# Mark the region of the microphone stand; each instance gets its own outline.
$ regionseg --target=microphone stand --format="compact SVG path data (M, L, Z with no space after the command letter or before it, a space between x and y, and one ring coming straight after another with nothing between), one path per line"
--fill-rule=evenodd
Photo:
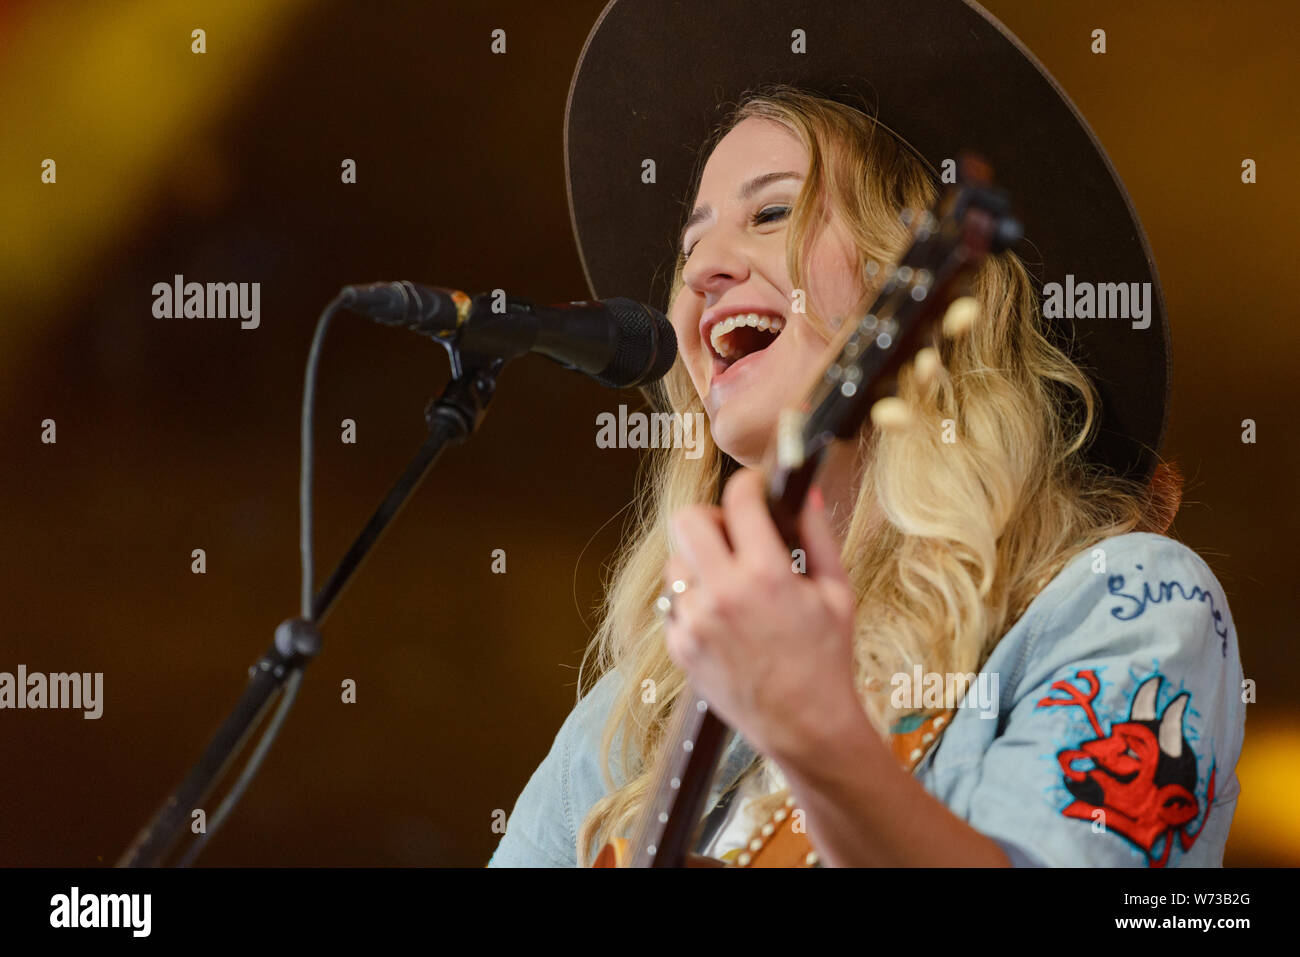
M185 827L192 811L200 806L257 725L270 702L294 673L303 669L321 650L320 626L334 602L390 522L421 483L446 445L463 443L478 427L496 387L496 378L506 360L500 357L463 352L454 341L439 338L451 360L452 378L439 398L425 408L428 436L313 600L311 619L291 618L277 627L272 645L249 671L249 680L241 699L211 739L202 756L116 863L120 867L158 866Z

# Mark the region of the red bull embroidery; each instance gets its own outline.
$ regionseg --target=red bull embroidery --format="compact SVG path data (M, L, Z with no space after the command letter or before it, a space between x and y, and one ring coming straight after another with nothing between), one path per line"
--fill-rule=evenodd
M1126 839L1143 853L1149 866L1165 867L1176 840L1186 854L1204 829L1214 799L1215 773L1211 768L1204 805L1206 812L1194 834L1188 831L1202 809L1197 797L1197 758L1183 730L1190 693L1182 691L1157 714L1156 707L1163 678L1159 673L1143 681L1132 698L1127 721L1112 721L1109 733L1105 732L1093 706L1101 685L1094 670L1079 670L1073 679L1054 682L1051 689L1064 697L1050 694L1037 702L1037 706L1081 707L1096 737L1057 753L1066 788L1075 799L1061 811L1064 816L1092 822L1100 809L1106 829Z

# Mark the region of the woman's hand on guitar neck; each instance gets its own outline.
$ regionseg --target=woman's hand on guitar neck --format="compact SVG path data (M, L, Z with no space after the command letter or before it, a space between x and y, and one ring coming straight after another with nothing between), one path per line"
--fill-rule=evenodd
M852 643L856 597L840 559L840 547L830 527L820 493L814 489L799 520L803 557L788 550L768 512L762 473L745 468L733 475L724 490L722 506L693 506L679 510L670 520L675 549L664 570L665 588L680 580L688 583L684 593L672 593L672 613L665 625L667 651L722 720L737 729L750 744L785 767L786 760L820 751L822 742L867 720L855 690Z
M800 517L800 538L808 558L806 574L801 574L770 517L761 473L746 469L734 475L724 491L722 507L692 506L673 515L672 530L678 549L665 568L665 584L686 580L686 591L674 595L672 613L665 626L669 654L722 719L781 767L808 818L808 833L821 859L830 866L909 865L1006 866L1009 862L999 845L955 816L898 765L870 723L854 688L853 635L855 597L818 492L814 491Z

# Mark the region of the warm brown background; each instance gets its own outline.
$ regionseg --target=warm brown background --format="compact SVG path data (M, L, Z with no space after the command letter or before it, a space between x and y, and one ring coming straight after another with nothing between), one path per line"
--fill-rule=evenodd
M298 415L305 358L316 314L341 283L402 277L557 302L586 295L566 212L560 127L571 68L602 3L220 3L201 13L179 0L101 4L0 4L0 386L0 581L0 670L104 671L106 712L96 723L62 711L0 711L0 864L111 864L192 761L240 692L246 671L297 604ZM244 803L202 860L209 865L483 864L494 848L493 809L508 810L572 704L577 666L639 453L595 448L595 415L635 401L531 358L509 368L480 435L445 457L336 606L294 713ZM1174 531L1210 561L1228 593L1248 674L1260 682L1240 771L1243 787L1228 863L1300 863L1300 727L1294 623L1297 447L1290 430L1296 333L1295 8L1282 4L1017 2L988 3L1063 84L1105 144L1144 220L1165 286L1175 346L1174 409L1166 451L1190 476L1188 503ZM318 575L323 579L422 438L422 408L446 381L446 358L434 344L344 315L325 345L318 416ZM235 320L154 320L151 286L178 273L199 281L261 281L262 328L243 332ZM359 422L359 444L341 446L336 423L348 416ZM489 55L489 32L507 29L508 55ZM358 185L339 184L342 158L358 160ZM207 549L208 574L190 574L190 549ZM58 185L39 184L43 158L58 160ZM206 55L188 52L193 27L208 29ZM1240 183L1242 158L1259 162L1259 184ZM57 420L58 445L39 443L40 421ZM1093 28L1108 30L1108 54L1088 51ZM358 681L359 703L339 703L342 679ZM507 550L508 575L489 574L494 548ZM1240 443L1241 420L1258 422L1258 444Z

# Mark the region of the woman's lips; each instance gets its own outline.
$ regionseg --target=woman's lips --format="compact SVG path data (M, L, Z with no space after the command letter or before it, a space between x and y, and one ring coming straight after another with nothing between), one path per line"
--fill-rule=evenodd
M736 390L743 387L754 375L762 357L776 347L779 339L763 349L754 351L731 363L727 363L714 356L706 404L711 411L715 410Z

